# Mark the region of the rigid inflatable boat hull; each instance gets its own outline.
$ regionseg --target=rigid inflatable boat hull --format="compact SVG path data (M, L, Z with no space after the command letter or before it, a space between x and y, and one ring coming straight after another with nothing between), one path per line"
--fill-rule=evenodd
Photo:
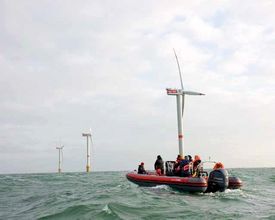
M142 174L132 173L128 173L126 176L128 180L140 186L145 186L149 187L161 185L167 185L171 187L182 191L189 192L205 192L207 188L207 182L205 178L201 177L188 177L168 176L162 176L152 175Z

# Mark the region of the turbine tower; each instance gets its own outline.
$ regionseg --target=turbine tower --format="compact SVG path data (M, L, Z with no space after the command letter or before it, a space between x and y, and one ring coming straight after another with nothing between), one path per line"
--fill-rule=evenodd
M58 173L61 173L61 161L62 163L63 161L63 151L64 145L63 145L59 147L56 147L56 149L58 149L59 155L58 159L59 157L58 168ZM61 160L61 154L62 156L62 161Z
M184 105L184 101L185 95L205 95L205 94L197 92L188 91L184 90L182 79L181 71L177 56L175 50L174 51L175 57L177 62L179 73L181 85L181 89L175 89L167 88L167 95L172 95L176 96L177 106L177 112L178 130L178 135L179 149L179 153L183 158L184 154L184 145L183 126L183 121Z
M89 139L92 144L91 130L91 128L89 133L82 133L82 136L85 137L86 137L87 141L87 159L86 172L90 172L91 163L90 156L90 148Z

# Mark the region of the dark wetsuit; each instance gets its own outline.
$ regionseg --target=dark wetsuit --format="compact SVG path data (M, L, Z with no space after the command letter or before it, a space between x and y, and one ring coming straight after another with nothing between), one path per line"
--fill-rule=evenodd
M162 159L163 158L158 158L155 163L154 165L155 169L155 170L160 169L161 169L161 174L164 174L164 163Z
M146 172L144 168L144 166L140 165L139 164L138 170L138 174L146 174Z

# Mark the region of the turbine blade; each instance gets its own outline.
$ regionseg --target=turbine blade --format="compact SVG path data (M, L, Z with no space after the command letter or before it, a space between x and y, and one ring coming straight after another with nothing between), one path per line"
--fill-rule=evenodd
M205 95L205 94L197 92L189 91L182 91L183 94L190 95Z
M92 136L90 136L90 138L91 146L90 144L91 153L95 153L93 151L93 145Z
M174 48L173 49L177 63L179 73L181 85L182 91L184 89L183 85L181 72L180 65L179 64L177 55Z

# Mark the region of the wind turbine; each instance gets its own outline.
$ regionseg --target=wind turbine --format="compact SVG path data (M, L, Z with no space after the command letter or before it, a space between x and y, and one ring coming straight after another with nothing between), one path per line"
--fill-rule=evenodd
M86 172L90 172L91 163L90 156L90 150L89 139L92 144L91 128L90 131L91 132L86 133L82 133L82 136L87 138L87 159Z
M184 101L185 95L205 95L205 94L197 92L189 91L184 90L182 79L181 71L177 56L175 51L173 48L175 56L177 62L180 79L181 85L181 89L177 89L167 88L167 95L172 95L176 96L177 104L177 111L178 129L178 135L179 149L179 153L183 158L184 154L184 146L183 127L183 121L184 105Z
M64 145L63 145L59 147L56 147L57 150L58 148L59 156L58 171L58 173L61 173L61 153L62 155L62 163L63 161L63 151Z

